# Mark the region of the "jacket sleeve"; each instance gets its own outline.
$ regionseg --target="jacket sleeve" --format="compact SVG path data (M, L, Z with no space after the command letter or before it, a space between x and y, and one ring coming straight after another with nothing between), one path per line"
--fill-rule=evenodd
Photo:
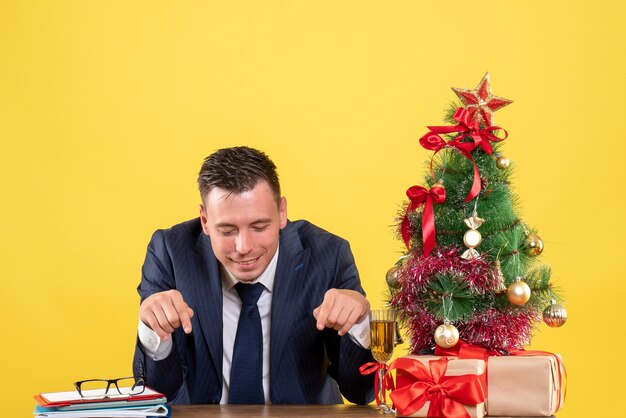
M370 351L355 343L348 334L340 337L335 330L325 329L325 342L330 364L327 372L338 382L341 393L348 401L358 404L366 404L374 400L374 374L364 376L360 374L359 367L367 362L374 361ZM333 286L335 288L355 290L366 295L361 285L354 259L347 241L341 239L337 255Z
M183 377L177 348L175 343L169 356L163 360L155 361L145 353L137 337L133 362L133 371L136 376L143 376L148 386L166 395L169 400L173 400L178 394L183 382ZM155 293L176 288L171 261L164 237L164 231L159 230L154 233L150 242L142 269L142 278L137 290L142 302L149 296Z

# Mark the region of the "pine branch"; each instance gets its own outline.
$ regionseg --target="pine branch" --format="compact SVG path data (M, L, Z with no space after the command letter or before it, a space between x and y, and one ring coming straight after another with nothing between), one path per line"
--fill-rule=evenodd
M440 320L447 319L451 321L467 321L473 316L475 311L485 309L487 304L480 296L476 296L471 293L467 283L461 276L454 273L438 273L432 281L427 285L426 307L432 315Z

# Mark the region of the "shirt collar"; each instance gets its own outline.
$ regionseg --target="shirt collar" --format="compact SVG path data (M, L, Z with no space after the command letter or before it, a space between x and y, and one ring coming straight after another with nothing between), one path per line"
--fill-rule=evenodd
M251 284L260 283L271 293L273 290L273 286L276 272L279 249L278 245L276 252L268 265L258 278L250 282ZM221 263L220 265L220 269L222 285L227 290L232 289L239 281L234 277L232 273L225 268Z

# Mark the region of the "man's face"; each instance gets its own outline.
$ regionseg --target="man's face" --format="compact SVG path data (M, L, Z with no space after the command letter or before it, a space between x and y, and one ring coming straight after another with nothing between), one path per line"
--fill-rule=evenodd
M283 196L278 206L271 188L267 182L261 181L251 190L238 194L232 193L220 188L214 188L208 194L203 205L200 206L200 216L204 233L210 237L212 248L217 258L227 270L233 274L239 281L251 281L259 277L266 268L275 254L278 246L279 238L279 232L287 223L286 201Z

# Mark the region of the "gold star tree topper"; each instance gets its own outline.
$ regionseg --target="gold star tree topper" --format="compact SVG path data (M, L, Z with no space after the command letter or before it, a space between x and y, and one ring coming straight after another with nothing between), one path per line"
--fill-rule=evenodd
M489 73L486 73L481 80L477 87L473 90L458 88L452 88L470 114L472 121L477 123L482 128L493 126L493 114L492 113L513 102L508 99L493 95L491 92Z

